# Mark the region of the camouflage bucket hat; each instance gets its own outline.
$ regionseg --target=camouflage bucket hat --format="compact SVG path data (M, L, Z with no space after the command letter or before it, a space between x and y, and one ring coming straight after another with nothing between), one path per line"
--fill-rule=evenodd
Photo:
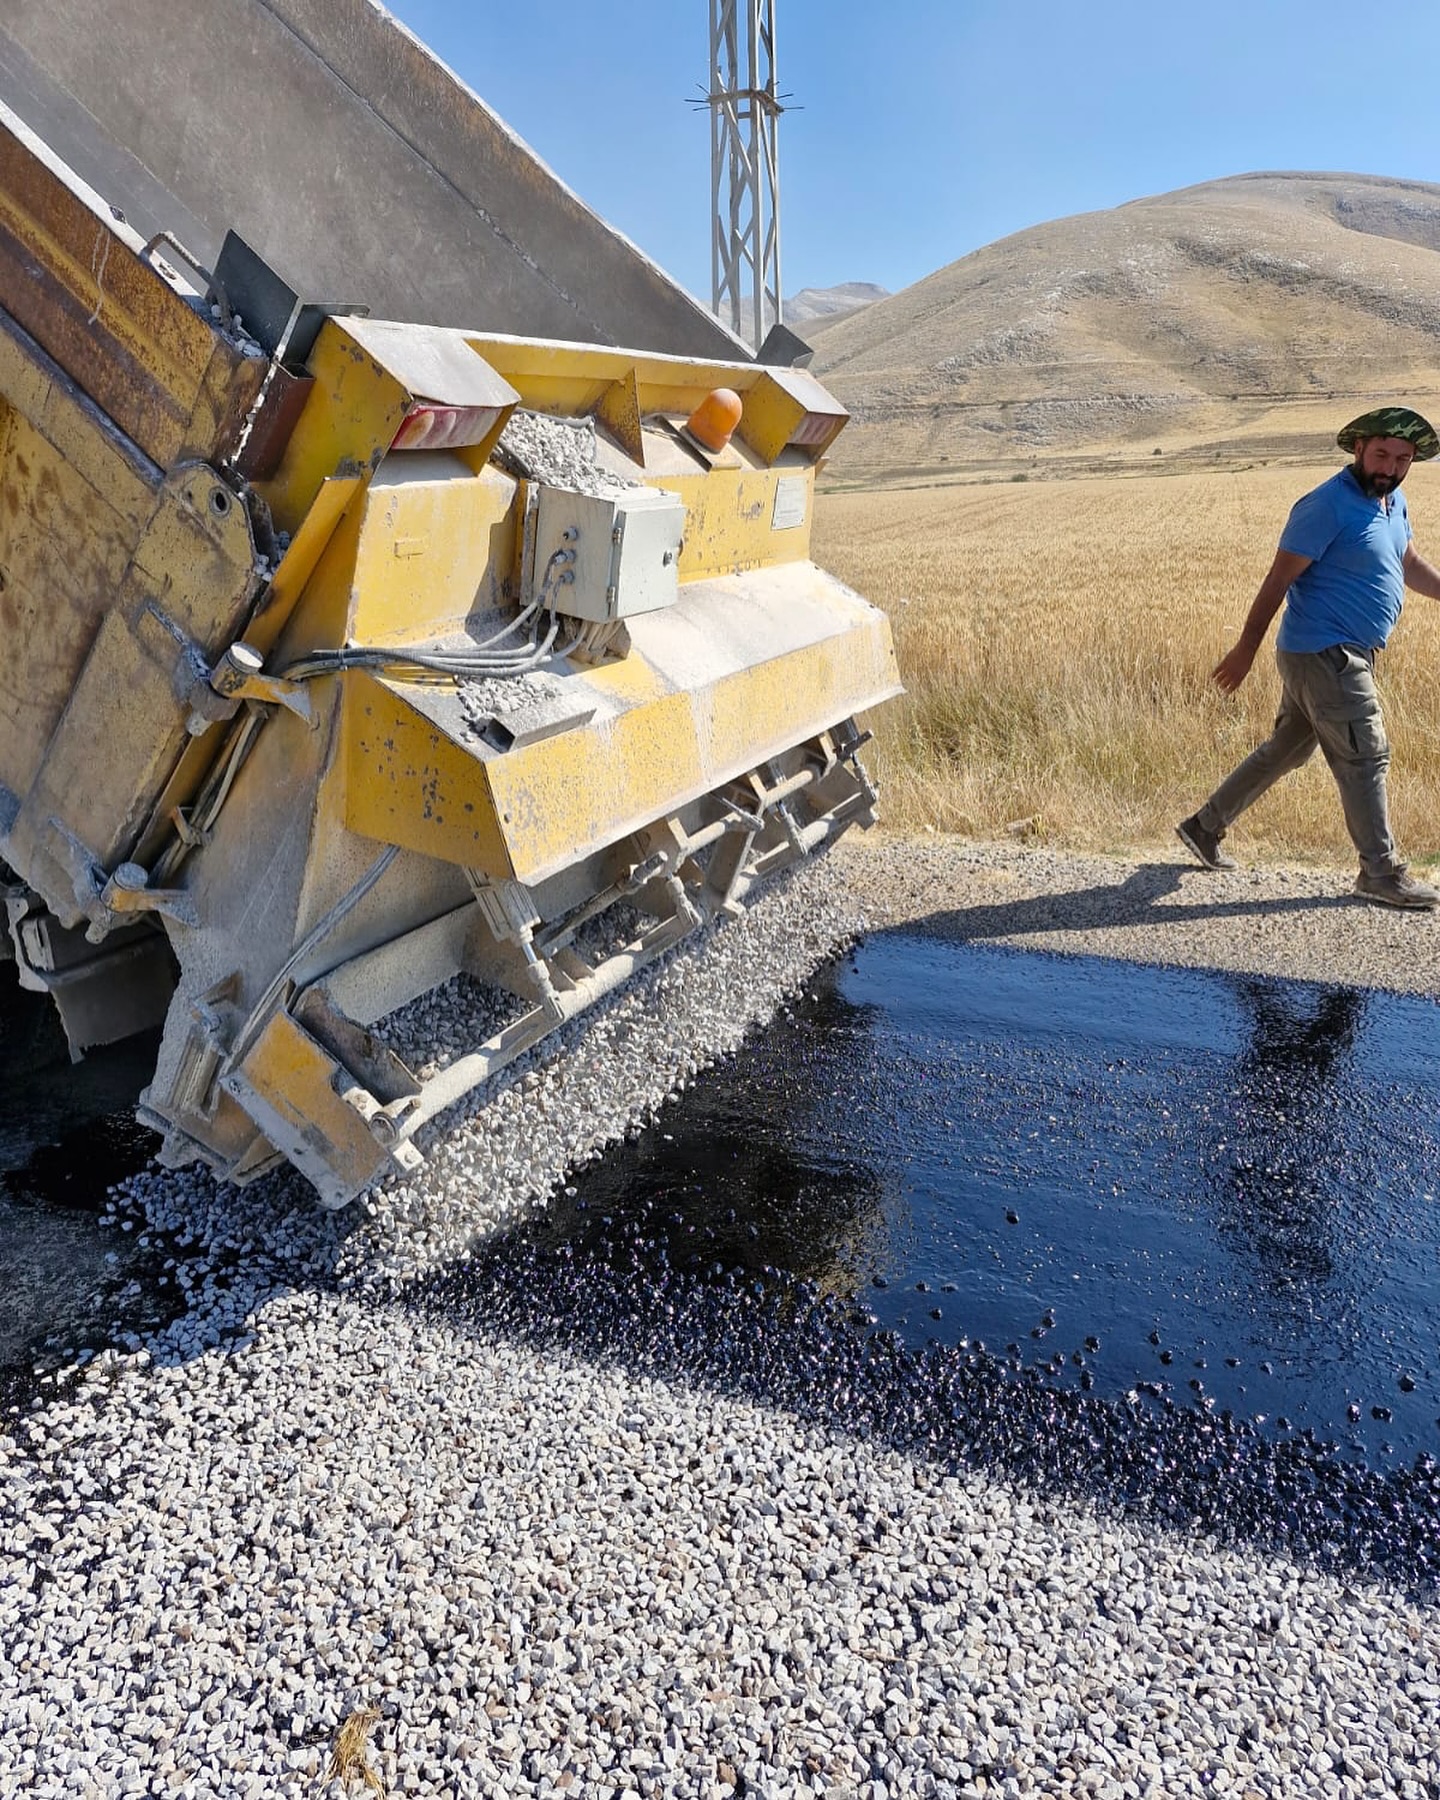
M1386 406L1367 412L1343 427L1337 436L1337 443L1342 450L1352 453L1359 440L1380 437L1396 438L1414 444L1416 460L1430 460L1440 453L1440 438L1429 422L1412 409L1401 406Z

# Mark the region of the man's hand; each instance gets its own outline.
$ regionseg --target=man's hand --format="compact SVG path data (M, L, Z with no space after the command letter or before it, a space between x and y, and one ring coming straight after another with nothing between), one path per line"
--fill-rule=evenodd
M1224 694L1234 693L1247 677L1253 665L1256 652L1242 641L1231 648L1212 672L1211 680Z
M1212 672L1211 680L1223 693L1230 694L1237 690L1248 675L1271 622L1283 603L1289 588L1310 564L1312 558L1281 550L1277 554L1250 608L1239 640L1226 654Z

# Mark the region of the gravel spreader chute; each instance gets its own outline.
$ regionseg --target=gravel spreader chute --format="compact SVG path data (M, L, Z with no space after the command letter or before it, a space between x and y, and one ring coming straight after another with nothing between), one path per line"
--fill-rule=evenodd
M8 868L9 940L24 984L53 994L75 1052L164 1022L157 1066L141 1107L171 1165L197 1160L241 1183L287 1158L332 1206L419 1159L419 1128L682 940L738 909L766 878L873 815L856 715L900 691L885 618L809 560L816 467L846 415L804 371L375 319L307 302L236 237L207 270L171 241L145 241L13 114L0 107L0 639L8 701L0 715L0 854ZM387 1016L460 973L516 996L511 1022L437 1071L405 1061L385 1039ZM717 393L739 406L732 434L704 427Z

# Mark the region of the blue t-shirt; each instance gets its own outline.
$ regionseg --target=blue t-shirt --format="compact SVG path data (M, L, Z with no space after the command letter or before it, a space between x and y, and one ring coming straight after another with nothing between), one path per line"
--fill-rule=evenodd
M1280 650L1311 653L1343 643L1374 649L1384 645L1399 616L1404 595L1403 558L1412 536L1404 495L1397 489L1389 497L1388 514L1378 499L1367 496L1347 467L1297 501L1280 538L1280 549L1312 558L1311 564L1290 587L1277 641Z

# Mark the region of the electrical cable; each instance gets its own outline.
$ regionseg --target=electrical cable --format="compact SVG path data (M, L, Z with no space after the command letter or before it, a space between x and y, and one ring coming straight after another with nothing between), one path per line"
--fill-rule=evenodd
M371 646L316 650L275 672L281 678L299 682L356 668L384 672L403 678L457 681L512 678L535 670L554 653L564 658L583 645L590 627L584 625L555 652L561 617L554 605L554 590L566 581L565 566L574 560L574 552L561 547L549 557L540 591L515 617L483 639L453 651ZM206 777L190 809L188 824L197 838L211 829L267 715L254 707ZM157 862L155 879L170 878L194 846L177 835ZM539 620L548 614L549 624L543 636L538 633ZM523 632L523 640L509 648L498 648Z
M554 590L565 581L567 564L573 561L574 551L560 547L548 559L539 593L517 616L487 638L455 650L357 645L312 651L277 671L279 678L302 682L351 669L386 671L402 676L419 674L452 679L503 679L532 671L551 655L559 629L560 616L554 606ZM498 648L523 630L526 638L514 647ZM542 638L538 634L538 620L548 613L549 627Z

